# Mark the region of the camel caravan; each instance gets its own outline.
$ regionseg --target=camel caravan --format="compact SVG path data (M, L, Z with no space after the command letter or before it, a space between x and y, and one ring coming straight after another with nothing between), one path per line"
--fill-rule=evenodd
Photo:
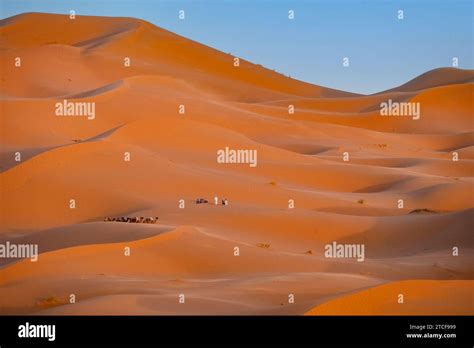
M105 217L104 220L106 222L116 222L135 223L157 223L158 219L158 217Z

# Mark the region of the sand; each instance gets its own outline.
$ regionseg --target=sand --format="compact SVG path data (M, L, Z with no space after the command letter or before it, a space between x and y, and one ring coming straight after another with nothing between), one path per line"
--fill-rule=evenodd
M239 67L234 67L234 57L179 36L138 19L79 16L73 21L62 15L27 13L0 21L0 58L2 63L0 133L0 242L39 244L39 261L0 259L0 314L118 314L274 314L279 315L402 314L474 314L472 303L474 128L472 120L474 71L449 68L434 69L395 89L368 96L358 95L301 82L242 59ZM380 103L388 100L421 103L421 118L379 116ZM216 151L225 148L258 150L258 165L217 163ZM66 99L72 102L95 102L95 118L55 116L55 104ZM333 242L365 245L365 260L324 257L325 246ZM158 224L104 222L105 216L159 216ZM213 205L214 196L228 199L229 205ZM406 293L404 305L396 303L397 293ZM194 204L197 197L209 199L209 204ZM14 67L14 57L21 57L21 67ZM124 66L124 57L130 57L131 66ZM288 114L288 105L294 105L295 114ZM15 161L15 152L21 152L21 161ZM76 207L70 210L70 199L75 199ZM180 114L179 105L185 105L185 114ZM124 153L130 153L130 161L124 161ZM76 302L70 303L70 294L75 294ZM342 160L346 151L350 161ZM459 161L452 161L454 151Z

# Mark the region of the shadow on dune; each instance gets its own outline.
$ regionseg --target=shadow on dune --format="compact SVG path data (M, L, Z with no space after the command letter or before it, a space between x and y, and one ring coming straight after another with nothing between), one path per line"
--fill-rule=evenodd
M353 244L365 244L366 258L381 258L379 259L402 257L425 254L445 250L447 255L451 255L453 245L464 250L474 248L474 241L472 237L472 231L474 227L474 208L458 212L439 214L435 213L429 214L418 214L410 213L406 215L402 215L376 218L375 223L370 229L337 241L338 243Z
M72 146L78 143L84 143L98 141L105 139L123 126L123 124L91 137L83 140L81 139L77 139L72 143L49 147L34 148L30 148L10 150L0 152L0 173L4 172L44 152L58 148L69 146ZM21 155L21 162L15 161L15 153L20 151Z
M73 247L87 245L98 244L117 243L130 241L134 241L151 237L174 230L174 227L161 225L147 224L112 223L104 222L90 222L79 224L65 226L44 230L16 238L0 238L0 243L5 243L7 239L11 244L38 244L39 254L56 250ZM2 258L0 261L0 267L11 263L17 261L16 259L6 259Z

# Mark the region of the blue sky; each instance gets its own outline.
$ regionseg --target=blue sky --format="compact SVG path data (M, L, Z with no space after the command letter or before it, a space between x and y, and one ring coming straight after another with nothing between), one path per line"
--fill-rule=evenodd
M79 15L122 16L142 18L164 28L222 51L227 52L299 79L320 85L360 93L373 93L399 85L418 75L434 68L451 66L453 57L458 57L460 68L473 69L473 0L408 0L404 1L374 0L45 0L1 0L1 18L25 12L68 13L71 8ZM186 20L179 20L177 12L182 9L186 11ZM289 20L287 12L291 9L295 11L295 20ZM397 10L404 10L404 20L397 19ZM349 57L349 67L343 67L342 57Z

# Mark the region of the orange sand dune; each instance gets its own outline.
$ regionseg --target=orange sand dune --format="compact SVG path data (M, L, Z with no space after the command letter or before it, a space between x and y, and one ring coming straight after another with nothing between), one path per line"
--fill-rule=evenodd
M2 21L0 47L8 47L12 53L17 54L27 47L32 55L25 57L26 64L36 64L32 58L39 45L44 50L55 49L50 45L60 45L57 49L91 57L90 61L98 60L94 68L106 65L107 69L96 69L103 83L109 83L120 74L120 78L134 74L157 74L170 75L187 79L199 85L205 84L208 89L222 93L227 89L233 99L237 90L245 87L255 89L255 93L261 87L276 92L274 96L290 95L313 96L342 96L351 94L315 86L280 75L262 67L242 60L241 65L238 69L233 69L233 56L215 50L153 26L141 20L126 18L105 20L101 17L78 16L77 21L70 21L67 16L31 13L16 16ZM56 77L64 82L68 81L77 86L76 79L69 74L62 74L53 60L45 67L41 66L42 73L48 73L49 78ZM5 61L13 56L6 55L3 65L7 67L6 76L3 82L7 90L13 89L16 82L12 81L14 73ZM123 57L137 59L137 66L128 70L123 68ZM91 69L91 64L70 57L63 64L78 64L87 69ZM32 26L36 28L34 36L24 37L25 26ZM19 78L29 79L29 70L25 68ZM79 70L76 78L84 78L84 73ZM245 93L239 99L253 98ZM34 96L29 93L22 91L22 96ZM91 86L97 80L89 78ZM137 41L148 44L135 45ZM233 87L233 82L238 82L238 86ZM261 93L270 96L264 89ZM59 27L61 34L56 35ZM54 56L52 51L48 56Z
M454 68L438 68L425 73L417 77L398 87L389 90L381 93L385 93L393 91L402 92L408 92L419 91L424 89L447 85L463 83L474 82L474 71L464 71Z
M323 304L307 312L306 315L471 315L474 309L472 298L474 282L466 280L444 281L412 280L406 280L382 285L350 295L341 297ZM400 293L403 297L403 303L398 302Z
M0 21L0 103L0 243L38 244L39 260L0 259L0 314L279 314L472 314L472 287L474 131L472 120L473 71L445 68L432 70L399 87L367 97L301 82L242 59L235 68L234 57L137 19L79 16L73 21L62 15L27 13ZM420 103L421 118L381 116L380 107L386 101ZM95 104L94 118L56 116L56 104L66 101ZM257 151L256 163L219 163L216 153L224 148ZM324 250L333 243L364 245L364 259L327 257ZM105 222L104 217L159 216L157 224ZM403 308L393 299L398 291L406 293ZM178 294L186 294L186 305L178 303ZM196 204L197 197L208 199L208 204ZM73 290L78 302L67 302ZM14 67L15 57L21 57L21 67ZM123 66L128 56L131 66Z

